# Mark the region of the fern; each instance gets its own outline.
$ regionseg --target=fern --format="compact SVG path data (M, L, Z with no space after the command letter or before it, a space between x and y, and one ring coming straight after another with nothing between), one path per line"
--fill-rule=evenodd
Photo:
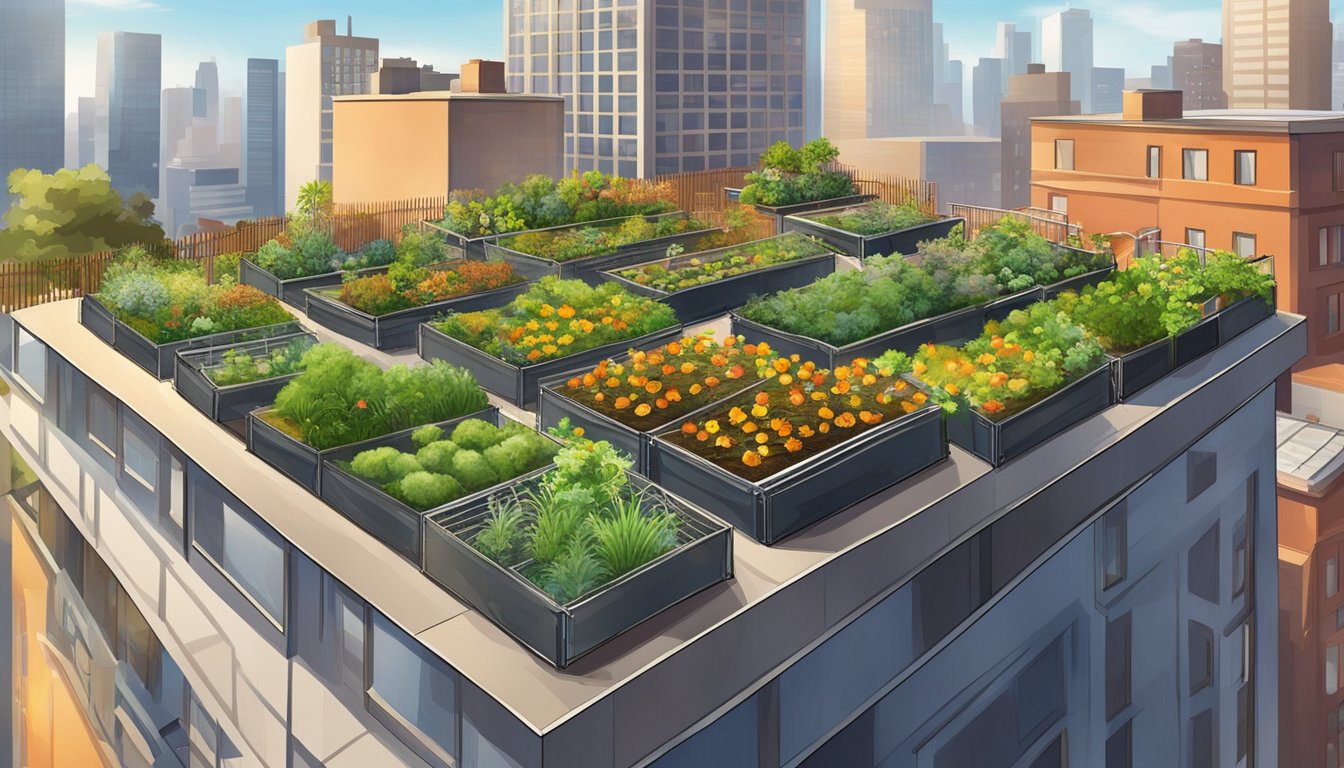
M563 556L543 569L544 590L561 604L567 604L586 594L607 580L606 570L594 553L591 536L581 536L571 541Z
M504 567L509 567L520 561L522 556L525 514L515 497L510 496L506 500L500 497L489 499L489 515L485 524L473 542L473 546L484 555Z
M584 506L568 503L553 490L549 484L542 484L534 490L529 490L525 493L526 501L535 510L535 519L530 530L532 556L541 564L550 564L560 559L565 553L570 543L579 534L584 518Z
M616 502L614 512L608 517L589 515L588 524L596 540L596 555L613 579L636 569L657 558L675 546L678 519L667 511L650 514L645 511L646 497L637 493Z

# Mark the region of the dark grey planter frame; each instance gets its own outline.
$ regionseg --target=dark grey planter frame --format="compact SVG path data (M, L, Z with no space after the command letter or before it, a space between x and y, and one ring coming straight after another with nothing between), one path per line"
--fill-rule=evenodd
M85 295L80 301L80 323L108 345L115 347L115 334L117 322L111 310L93 295Z
M417 351L421 358L428 361L441 360L471 371L481 387L520 407L531 408L537 401L540 381L565 373L592 367L602 360L624 353L632 348L651 348L681 337L684 328L679 324L625 341L616 342L548 361L522 366L507 362L447 335L428 324L421 324L419 328Z
M288 322L253 328L228 331L162 344L156 344L125 323L113 317L112 345L115 349L161 381L174 377L177 353L184 350L208 348L296 333L302 330L297 322ZM86 295L81 300L80 322L106 341L106 320L112 314L95 296ZM97 304L85 309L84 304Z
M460 233L450 230L431 220L422 220L422 225L442 235L448 243L462 250L464 260L485 261L485 244L503 236L497 234L469 237ZM506 233L510 235L521 233Z
M239 274L240 282L254 287L302 311L306 305L306 292L310 289L338 286L342 283L345 272L336 271L298 278L282 279L259 266L247 258L240 259ZM356 274L361 277L386 273L388 269L387 265L356 270Z
M874 194L856 194L846 196L782 206L771 206L760 204L752 204L758 212L771 216L775 219L775 233L783 233L784 225L786 217L834 208L850 207L876 199L878 196Z
M947 237L956 226L964 224L964 219L960 217L948 217L912 227L871 235L864 235L823 224L814 217L841 214L864 207L851 205L786 216L781 224L783 232L799 232L816 237L830 244L841 252L862 261L872 256L897 254L910 255L915 253L920 242Z
M1104 410L1115 403L1112 376L1112 359L1024 410L998 422L992 421L963 401L955 413L946 416L947 432L950 441L996 467L1025 453L1081 421Z
M498 307L508 303L531 287L532 282L524 281L512 285L376 316L363 312L317 290L307 290L306 313L309 319L338 334L380 350L415 347L419 325L447 312L469 312Z
M684 325L717 317L728 311L743 306L753 295L765 295L808 285L835 270L835 253L825 253L751 271L713 282L670 292L642 285L613 271L599 272L604 279L620 284L632 293L655 299L671 307ZM638 268L652 264L668 264L674 261L683 261L693 256L704 261L712 261L749 244L741 245L636 264L622 269ZM770 239L782 238L788 235L778 235Z
M1173 339L1168 337L1123 354L1114 354L1115 386L1116 397L1119 402L1124 402L1133 397L1140 391L1164 377L1173 370Z
M299 339L307 339L316 344L316 335L304 332L218 347L179 352L173 386L183 398L214 421L222 423L246 418L247 414L258 408L271 405L277 393L299 373L222 387L214 383L203 371L202 367L218 362L225 352L243 347L262 346L267 353L277 347L282 347Z
M513 570L484 557L469 544L486 514L489 498L510 492L506 489L474 498L462 511L426 516L424 528L424 572L547 662L562 669L617 636L679 602L733 577L732 529L678 498L663 493L668 507L678 515L689 540L676 549L569 604L561 605ZM629 472L630 483L643 492L663 492L645 478Z
M580 279L596 287L604 281L599 271L618 269L665 256L668 247L678 244L688 246L720 230L711 228L655 238L625 245L610 253L561 262L508 248L500 242L524 233L510 233L485 244L486 259L502 259L514 267L515 272L529 280L536 280L548 275L556 275L564 279ZM529 231L533 233L608 225L612 226L635 217L623 217ZM644 215L649 222L676 217L690 218L684 212Z
M316 496L320 493L320 468L324 459L345 447L339 446L320 450L287 435L260 418L260 414L268 411L270 407L261 407L247 414L245 439L248 450ZM478 418L489 419L493 408L487 408L474 413L437 423L441 425L464 418ZM381 439L395 439L402 436L408 437L419 426L384 435Z
M662 487L716 513L763 544L771 545L900 482L948 457L949 449L939 407L929 404L819 453L762 480L748 481L663 438L669 430L653 436L650 452L651 475ZM725 402L699 410L683 420L692 422L716 412Z
M754 342L765 341L778 352L785 354L798 354L822 367L833 368L838 364L846 364L858 357L875 357L891 349L913 354L922 343L953 343L979 337L987 320L1004 318L1010 312L1041 300L1042 289L1037 287L985 304L975 305L912 323L838 348L824 341L776 329L745 318L735 311L730 312L731 332Z
M403 451L414 450L410 432L400 432L393 435L376 438L324 452L320 468L319 495L323 501L382 542L419 566L423 561L422 519L428 515L453 514L466 507L476 498L493 494L524 477L530 477L553 466L549 465L432 509L422 512L390 496L379 487L360 478L338 466L337 462L349 461L363 451L389 445ZM446 433L465 419L480 418L500 426L509 420L492 407L480 413L440 423Z

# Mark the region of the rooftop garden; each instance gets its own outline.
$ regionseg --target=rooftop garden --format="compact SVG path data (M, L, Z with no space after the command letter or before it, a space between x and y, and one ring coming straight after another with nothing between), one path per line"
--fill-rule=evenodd
M252 287L227 281L214 284L207 283L198 263L186 260L155 258L138 246L124 250L105 272L101 289L96 295L114 316L155 344L164 344L229 331L248 329L288 322L294 319L277 300Z
M516 365L529 365L632 339L676 325L675 313L665 305L653 300L633 295L612 282L594 288L581 281L548 276L504 307L473 312L451 314L430 324L435 330L497 358Z
M505 184L489 195L482 190L452 192L439 226L467 237L477 237L607 219L669 212L676 209L675 197L669 184L611 176L594 170L577 176L555 180L542 175L530 175L522 182Z
M561 263L614 253L626 246L644 241L710 229L712 225L685 216L673 215L649 218L642 214L613 221L605 221L589 226L533 231L502 238L498 244L505 248Z
M298 373L301 369L304 355L315 343L310 336L299 336L278 347L267 351L265 342L241 345L225 350L218 363L203 367L202 372L217 387L227 387L283 377Z
M746 319L780 330L820 340L839 347L928 318L995 299L1000 296L1094 271L1110 263L1110 256L1057 248L1022 222L1005 218L970 243L958 231L946 238L921 243L914 257L870 257L862 270L836 272L805 287L753 299L738 312Z
M858 190L846 172L824 170L826 166L838 158L839 152L828 139L818 138L796 149L781 140L769 148L760 157L760 169L747 174L740 198L741 203L777 207L856 195Z
M830 248L819 242L802 234L788 234L780 237L746 243L706 258L683 254L677 245L669 249L669 259L619 271L618 275L637 284L670 293L774 266L830 253Z
M522 282L524 278L516 274L510 264L502 262L460 261L446 262L431 268L397 260L385 274L359 276L349 274L339 289L328 290L323 293L366 314L380 316L471 294L488 291Z
M285 434L317 449L326 449L474 413L486 407L488 398L468 371L439 362L413 367L396 365L384 370L340 345L320 344L307 351L301 360L302 373L278 392L273 409L261 415L262 419Z
M937 221L940 217L926 213L912 200L898 205L875 200L859 206L829 214L810 216L812 221L837 229L864 236L876 235L910 228Z
M337 246L330 232L320 221L296 219L285 231L261 247L249 260L281 280L285 280L314 276L345 270L354 270L388 265L401 253L405 253L408 249L400 248L385 239L370 242L354 253L346 253Z

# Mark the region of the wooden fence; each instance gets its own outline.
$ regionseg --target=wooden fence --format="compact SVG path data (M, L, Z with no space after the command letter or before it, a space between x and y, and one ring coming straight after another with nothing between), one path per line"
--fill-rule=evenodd
M114 257L112 252L97 252L69 258L28 261L0 262L0 312L9 312L47 302L80 296L97 291L101 285L104 270ZM442 217L446 198L421 198L412 200L337 206L331 216L332 234L338 246L352 252L367 243L377 239L399 240L403 226ZM272 217L244 222L220 231L201 232L169 243L177 258L199 260L208 279L214 280L215 258L228 254L253 252L285 230L289 217Z
M1052 242L1064 244L1072 237L1081 237L1082 233L1079 227L1054 217L1040 216L1025 212L959 204L950 204L947 206L950 216L965 218L966 222L966 234L969 239L974 239L980 231L998 222L1004 218L1014 218L1028 223L1033 231Z

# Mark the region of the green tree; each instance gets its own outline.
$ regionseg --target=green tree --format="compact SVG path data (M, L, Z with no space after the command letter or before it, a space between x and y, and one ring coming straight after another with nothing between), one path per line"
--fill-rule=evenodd
M142 193L135 193L128 202L112 187L109 177L96 165L91 164L79 170L64 169L48 175L36 170L18 169L8 175L8 190L14 201L3 216L7 227L0 231L0 259L34 259L69 257L136 244L154 245L164 242L165 236L162 227L151 219L155 205Z
M317 222L328 220L333 210L333 188L331 182L314 180L303 185L300 189L296 201L297 213L306 220Z

